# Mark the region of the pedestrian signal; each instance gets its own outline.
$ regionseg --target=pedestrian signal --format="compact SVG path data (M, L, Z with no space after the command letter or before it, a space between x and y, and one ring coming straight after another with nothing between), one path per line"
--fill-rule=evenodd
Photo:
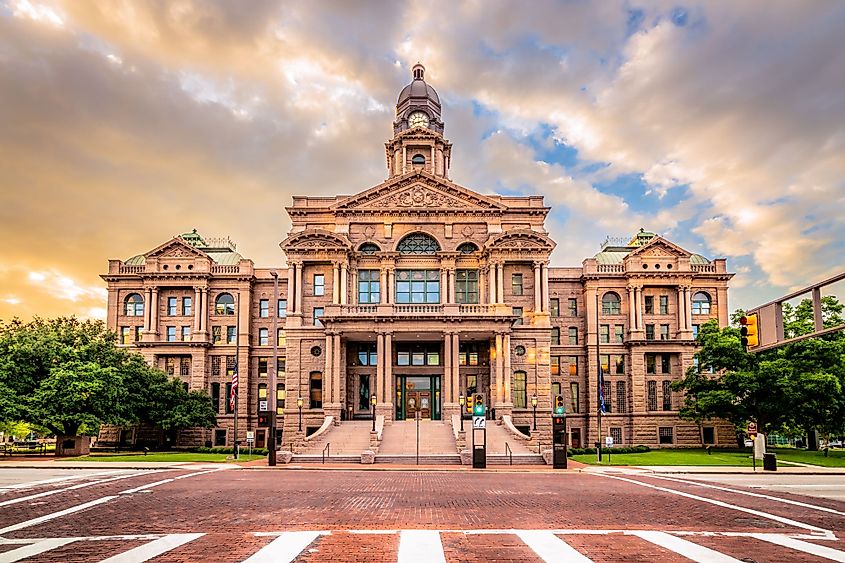
M473 396L473 416L484 416L485 412L484 395L479 393Z
M744 348L754 348L759 346L757 314L753 313L741 317L740 321L741 329L740 327L741 342Z
M554 400L553 413L556 415L561 415L565 414L565 406L564 399L563 395L555 395Z

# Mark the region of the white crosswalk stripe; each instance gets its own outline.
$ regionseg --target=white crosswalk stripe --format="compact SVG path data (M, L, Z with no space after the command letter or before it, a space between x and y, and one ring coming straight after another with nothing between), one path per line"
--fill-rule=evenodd
M538 558L548 563L554 562L591 563L589 541L584 539L610 535L630 537L632 541L643 541L693 561L707 563L740 563L738 559L720 552L714 541L723 538L730 540L739 537L763 541L772 546L766 553L779 560L791 560L799 552L834 561L845 563L845 551L841 551L838 540L832 534L820 535L761 533L686 531L563 529L554 530L480 529L472 530L444 529L438 530L319 530L267 532L254 532L255 538L270 537L270 541L245 559L242 563L289 562L310 551L330 553L333 538L344 534L398 536L398 549L395 554L398 563L429 562L444 563L449 559L444 549L444 535L462 534L470 548L481 536L502 535L518 537L524 546L526 559L532 551ZM207 535L203 533L181 533L26 539L7 539L0 537L0 547L13 548L0 553L0 563L10 563L29 558L50 560L50 552L73 543L74 553L84 556L86 543L105 542L113 545L115 555L105 559L104 563L136 563L147 561L183 546L188 546L187 557L192 557L190 549L201 551L208 548L188 545ZM696 542L696 537L707 537L709 548ZM126 551L126 542L145 542ZM578 535L577 549L566 542ZM811 543L807 538L831 544ZM508 549L514 549L514 543L508 542ZM491 544L482 542L488 550ZM335 555L332 560L343 561ZM100 546L96 552L103 553Z

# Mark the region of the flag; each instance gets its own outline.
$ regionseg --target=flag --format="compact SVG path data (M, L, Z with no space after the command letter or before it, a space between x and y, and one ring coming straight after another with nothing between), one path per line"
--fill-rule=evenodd
M230 405L230 410L235 411L235 403L238 385L238 367L236 363L233 370L231 386Z

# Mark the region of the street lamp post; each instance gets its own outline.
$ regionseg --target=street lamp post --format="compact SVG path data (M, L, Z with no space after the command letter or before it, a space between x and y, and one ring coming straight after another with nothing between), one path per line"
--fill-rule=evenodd
M373 394L372 396L371 394L372 416L372 431L375 432L376 430L376 410L377 398L375 394Z
M272 364L269 369L268 394L268 411L272 411L269 417L271 422L268 432L268 466L276 466L276 417L278 413L277 402L278 402L277 379L278 355L278 308L279 296L278 273L275 269L269 272L273 278L273 293L274 297L273 302L275 310L273 316L272 328L273 348ZM270 402L270 396L274 398Z
M531 404L533 408L533 430L536 432L537 428L536 424L537 420L536 416L537 410L538 399L536 394L533 394L531 398Z
M460 410L459 415L461 427L460 430L462 433L464 430L464 421L463 410L466 400L464 396L463 395L459 395L459 402Z
M298 429L301 433L302 429L302 417L303 399L302 397L298 397L297 402L297 406L299 410L299 414Z

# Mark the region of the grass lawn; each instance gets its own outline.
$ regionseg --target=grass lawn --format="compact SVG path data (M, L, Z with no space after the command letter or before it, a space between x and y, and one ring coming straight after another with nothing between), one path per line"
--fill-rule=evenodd
M751 448L746 451L713 449L711 456L703 449L674 449L654 450L646 453L614 454L610 456L610 464L607 455L603 455L602 465L645 466L737 466L752 467ZM775 453L779 461L788 461L833 467L845 467L845 450L831 450L829 457L825 458L822 452L811 452L794 449L770 449L766 451ZM593 465L598 465L596 453L572 456L572 460ZM758 466L762 466L762 461L758 460Z
M99 453L91 455L66 459L76 461L105 462L215 462L223 462L232 461L227 459L232 454L204 453L178 452L154 452L147 455L139 454L117 454ZM243 452L239 457L239 461L242 462L265 458L267 456L254 454L250 456Z

